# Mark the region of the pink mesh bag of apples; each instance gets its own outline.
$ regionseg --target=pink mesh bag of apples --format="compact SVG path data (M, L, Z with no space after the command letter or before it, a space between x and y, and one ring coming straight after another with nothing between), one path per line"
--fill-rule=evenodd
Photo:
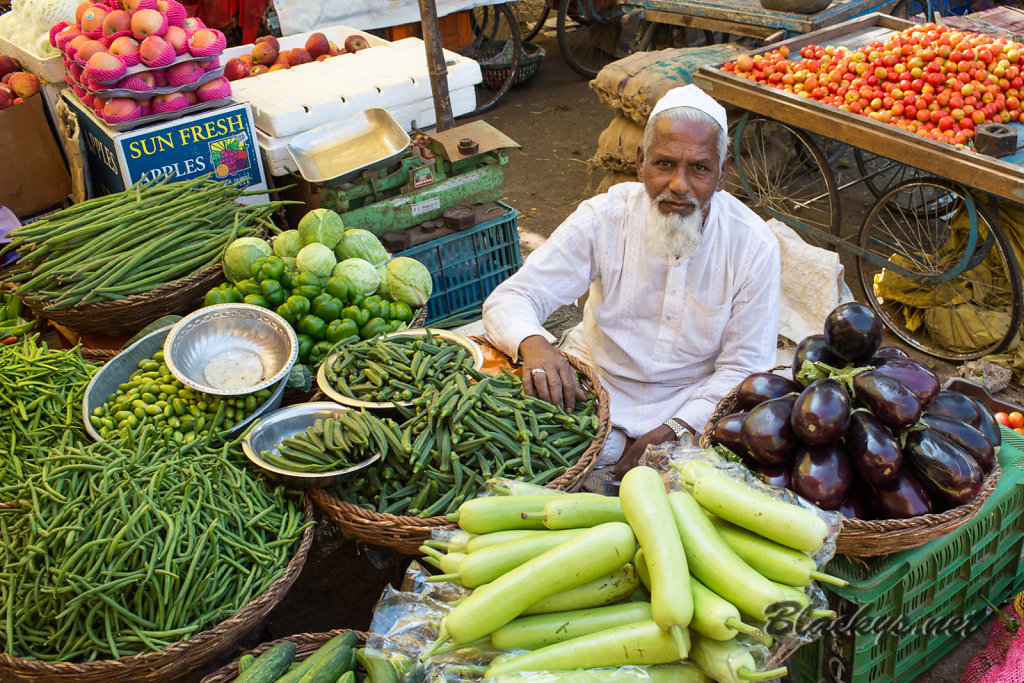
M1006 683L1024 681L1024 621L1024 592L1018 594L1013 602L998 612L985 646L969 660L960 678L960 683Z

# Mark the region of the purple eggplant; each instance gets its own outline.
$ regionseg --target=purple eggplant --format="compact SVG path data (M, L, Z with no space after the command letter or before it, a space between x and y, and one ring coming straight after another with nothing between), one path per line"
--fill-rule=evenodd
M841 444L837 443L802 447L797 453L792 469L792 490L823 509L832 509L840 504L850 490L853 480L853 473L846 454Z
M875 515L872 507L858 491L854 486L840 504L834 509L841 513L844 517L865 520L873 519Z
M1001 445L1001 433L998 422L995 419L993 414L989 408L980 401L975 398L982 415L982 420L979 428L995 449Z
M981 410L976 402L967 395L954 391L943 390L938 393L932 403L928 405L928 412L933 415L937 415L966 422L977 428L982 424L982 417Z
M903 471L892 479L884 483L870 486L873 497L871 503L879 519L902 519L914 517L932 512L932 505L926 490L910 472Z
M850 302L837 307L827 316L824 327L824 338L831 352L848 363L860 364L870 359L880 347L883 336L883 328L882 321L869 306L856 302Z
M741 438L741 429L743 420L747 412L740 412L724 416L716 422L710 437L712 443L724 446L737 455L749 457L749 453Z
M991 443L983 433L967 423L945 417L925 413L923 420L931 429L961 446L977 463L984 472L991 471L995 461L995 452Z
M900 381L910 389L918 399L922 406L927 406L940 391L940 381L933 371L924 365L911 359L893 358L875 369L877 373Z
M790 461L799 446L799 441L793 432L791 424L792 409L796 399L795 393L783 397L766 401L750 410L743 420L741 431L742 442L756 461L763 464L777 464Z
M876 366L881 365L890 360L896 358L909 358L909 356L904 350L899 347L891 346L881 346L875 353L869 364Z
M975 497L982 486L983 474L980 466L961 446L932 429L926 428L908 432L903 449L904 456L917 478L927 491L937 510L945 510L965 503Z
M803 365L804 361L821 362L834 367L846 364L830 351L823 334L807 336L798 344L794 353L792 364L792 374L794 381L799 381L797 376Z
M854 396L857 400L870 409L873 414L890 429L905 429L914 425L920 417L922 409L921 403L912 391L899 380L880 374L876 369L857 373L852 380Z
M839 440L847 429L850 419L850 400L846 391L838 381L831 379L821 379L812 383L800 393L795 402L792 414L792 425L794 433L807 445L816 445L828 443Z
M785 377L767 372L760 372L749 375L738 386L736 392L736 409L741 410L748 410L766 401L782 397L790 393L802 391L800 385Z
M766 465L758 464L751 468L751 471L761 479L764 483L783 488L791 488L791 474L792 468L787 464Z
M881 484L895 477L901 469L903 458L902 452L889 430L879 419L869 412L858 410L852 414L845 441L848 455L854 470L868 484Z

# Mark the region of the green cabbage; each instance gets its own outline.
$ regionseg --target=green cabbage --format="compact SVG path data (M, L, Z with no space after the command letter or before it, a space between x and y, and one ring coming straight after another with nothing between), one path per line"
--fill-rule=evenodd
M383 297L387 297L386 290L387 290L386 281L386 263L384 263L376 266L376 270L380 281L377 289L375 293Z
M291 257L285 256L286 257L281 257L287 271L297 271L297 260L295 257Z
M299 271L311 273L320 278L330 277L337 261L332 250L325 245L317 242L313 242L303 247L296 256L296 264Z
M391 256L375 235L367 230L357 229L349 229L344 231L344 235L335 248L335 253L339 261L351 258L359 258L365 260L375 267L385 264Z
M280 257L295 257L303 245L300 240L300 236L298 230L288 230L280 233L274 238L272 243L274 254Z
M337 213L328 209L314 209L306 214L299 222L298 231L303 246L315 243L319 243L333 250L340 241L345 231L342 219Z
M252 265L258 258L273 255L273 251L270 244L260 238L252 237L243 237L235 240L227 247L223 259L222 268L228 280L235 283L252 277L251 270Z
M392 259L386 266L386 287L387 297L395 301L401 301L414 308L424 306L432 293L432 279L429 270L420 262L411 258L399 256Z
M380 279L377 271L371 263L359 258L350 258L342 261L336 266L333 272L333 276L346 276L362 294L369 296L376 293Z

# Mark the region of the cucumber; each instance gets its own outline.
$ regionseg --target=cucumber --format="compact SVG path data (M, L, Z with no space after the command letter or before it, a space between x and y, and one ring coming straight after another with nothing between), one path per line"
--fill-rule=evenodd
M355 650L352 646L342 645L331 650L328 655L313 664L301 678L298 683L335 683L340 675L353 669L355 664Z
M294 658L296 650L295 644L290 641L284 641L271 647L258 657L235 679L237 683L271 683L277 680L288 668Z
M357 645L358 641L356 634L350 630L332 638L299 665L277 680L276 683L297 683L302 680L305 675L319 666L322 661L330 656L337 649L352 649Z

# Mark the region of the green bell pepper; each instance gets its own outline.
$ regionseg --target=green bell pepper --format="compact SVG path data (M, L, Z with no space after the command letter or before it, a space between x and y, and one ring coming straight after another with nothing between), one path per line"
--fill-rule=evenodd
M243 298L248 295L263 295L258 281L251 279L246 279L235 283L234 287Z
M385 317L381 315L381 302L383 301L381 297L377 295L372 295L365 298L359 307L363 308L371 313L371 317Z
M241 303L244 297L229 283L225 283L217 287L211 289L204 298L204 306L228 303Z
M414 313L411 307L404 302L396 301L390 303L391 309L391 319L408 323L412 321L414 317Z
M318 341L313 346L308 357L308 364L314 367L320 365L327 356L333 347L333 344L328 341Z
M316 285L302 285L293 287L292 292L293 295L301 296L311 300L315 298L322 292L318 284Z
M285 303L293 309L297 314L297 318L309 312L311 307L310 300L305 297L297 295L293 295L288 297Z
M344 302L327 294L327 299L321 298L325 295L321 295L311 304L311 312L318 317L328 322L342 318L342 311L345 307Z
M287 299L287 293L279 281L275 279L265 279L260 282L260 287L263 295L273 308L282 305Z
M327 325L325 321L315 315L307 314L299 319L296 329L299 333L306 334L315 339L320 340L324 339Z
M364 309L354 305L342 308L341 315L343 317L354 321L359 328L367 324L371 317L370 313Z
M282 284L283 288L290 291L294 288L294 279L297 275L299 271L291 270L286 268L279 279L279 282Z
M274 256L258 258L254 263L252 269L253 278L261 282L265 280L280 280L285 270L285 263L280 257Z
M379 317L373 317L364 325L360 329L359 334L362 339L368 339L378 335L392 331L388 326L387 321Z
M325 332L326 340L332 343L336 343L346 338L359 336L359 328L353 320L346 318L341 318L331 321L328 325Z
M287 321L290 325L294 327L298 319L297 313L287 302L280 305L275 309L278 314Z
M273 308L267 298L260 294L252 294L244 296L243 302L246 304L257 306L264 308Z
M330 278L325 288L325 292L347 303L351 298L356 292L355 287L349 278L342 276L335 276Z
M299 333L297 336L298 344L298 362L303 363L307 362L311 350L316 343L314 339L308 335Z

